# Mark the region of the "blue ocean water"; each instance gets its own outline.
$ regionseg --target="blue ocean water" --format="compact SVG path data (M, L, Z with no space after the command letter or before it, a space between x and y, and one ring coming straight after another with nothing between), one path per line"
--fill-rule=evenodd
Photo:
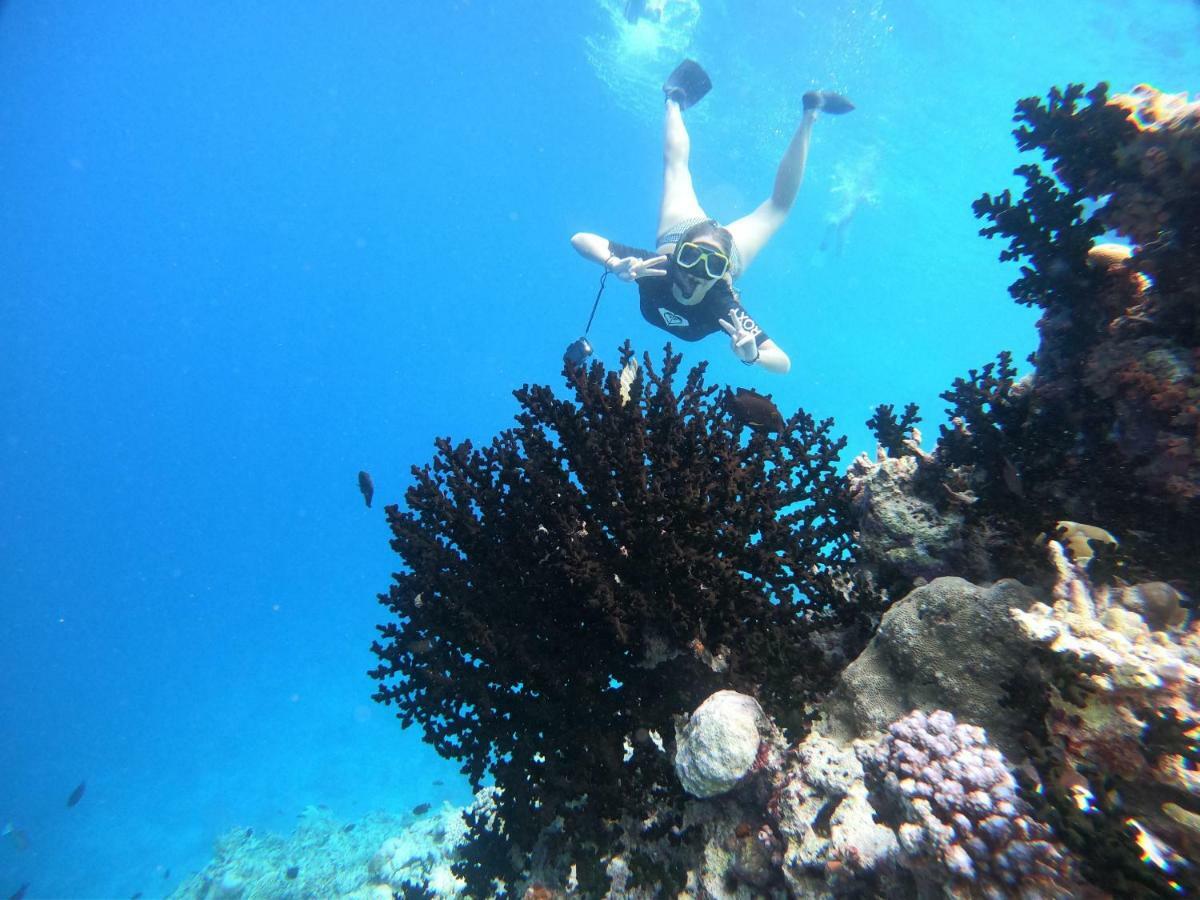
M525 382L558 383L562 349L583 330L600 274L571 251L569 235L585 229L637 246L653 240L661 180L661 80L685 54L703 62L716 87L688 116L696 188L709 213L729 221L765 199L806 90L822 86L848 93L858 110L817 121L806 179L792 218L741 282L746 305L793 360L787 377L740 366L719 338L684 347L686 364L711 358L711 379L771 392L781 407L834 417L850 439L846 458L874 446L864 422L877 403L918 401L933 435L951 379L1011 348L1019 361L1035 346L1034 317L1005 293L1017 272L996 260L1001 245L981 239L969 203L983 192L1017 186L1011 116L1015 101L1070 82L1200 90L1200 6L1191 2L931 3L668 0L666 21L627 23L619 0L336 3L10 0L0 3L0 663L0 817L29 838L0 840L0 897L29 882L29 897L160 896L208 860L214 836L233 825L287 831L305 805L325 804L344 816L469 796L455 765L441 759L370 699L376 599L395 567L381 506L397 501L438 435L485 440L512 420L512 390ZM610 365L625 337L657 356L666 337L639 319L633 287L609 284L590 337ZM860 198L842 247L821 249L828 225ZM354 481L359 468L374 474L376 506L366 510ZM86 780L79 804L65 801Z

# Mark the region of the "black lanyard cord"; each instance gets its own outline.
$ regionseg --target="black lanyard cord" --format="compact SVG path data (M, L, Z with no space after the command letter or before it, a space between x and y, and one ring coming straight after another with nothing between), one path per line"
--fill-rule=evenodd
M599 287L584 333L585 338L588 334L598 307L599 302L605 288L605 284L607 277L612 273L606 268L600 279Z

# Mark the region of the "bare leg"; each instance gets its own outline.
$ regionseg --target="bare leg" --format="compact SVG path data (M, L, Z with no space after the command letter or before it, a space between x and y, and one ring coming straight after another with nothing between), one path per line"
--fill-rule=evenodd
M762 248L783 224L794 203L804 175L813 123L816 118L816 110L807 110L804 115L779 165L771 197L749 214L727 225L734 238L741 256L743 273Z
M679 105L675 100L668 99L665 104L664 149L664 181L657 234L661 234L682 220L706 216L696 196L689 167L690 141ZM659 252L669 252L660 247Z

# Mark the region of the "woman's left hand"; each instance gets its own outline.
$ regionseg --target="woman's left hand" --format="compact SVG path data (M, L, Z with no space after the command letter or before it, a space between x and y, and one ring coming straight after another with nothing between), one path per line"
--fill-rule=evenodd
M731 338L731 348L734 354L743 362L751 365L759 359L759 349L756 342L756 333L744 327L742 321L732 315L733 323L721 318L717 321Z

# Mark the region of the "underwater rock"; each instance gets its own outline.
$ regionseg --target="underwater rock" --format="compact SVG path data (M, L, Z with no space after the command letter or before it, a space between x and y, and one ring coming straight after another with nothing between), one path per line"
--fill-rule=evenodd
M865 784L862 766L853 749L813 732L795 749L774 803L779 831L787 841L781 864L783 874L794 897L851 896L860 878L878 878L888 870L898 850L897 836L890 828L876 823Z
M782 744L778 731L752 697L730 690L722 690L711 695L697 708L677 735L675 771L684 789L693 796L703 798L713 797L731 790L751 771L761 769L771 757L771 746Z
M821 706L821 732L833 738L846 740L879 731L913 709L943 709L984 726L1005 752L1021 757L1017 738L1024 728L1025 711L1003 706L1004 684L1028 669L1032 648L1013 623L1010 608L1027 609L1039 598L1029 589L1015 580L1003 580L986 589L956 577L943 577L913 591L885 612L878 631L862 654L846 668L832 694Z
M895 458L880 453L874 462L864 452L856 458L847 471L848 488L852 501L862 559L877 567L885 578L891 569L910 582L917 578L929 579L952 572L951 562L961 554L964 515L959 507L951 506L943 511L919 496L914 483L919 472L920 461L917 456L907 455Z

